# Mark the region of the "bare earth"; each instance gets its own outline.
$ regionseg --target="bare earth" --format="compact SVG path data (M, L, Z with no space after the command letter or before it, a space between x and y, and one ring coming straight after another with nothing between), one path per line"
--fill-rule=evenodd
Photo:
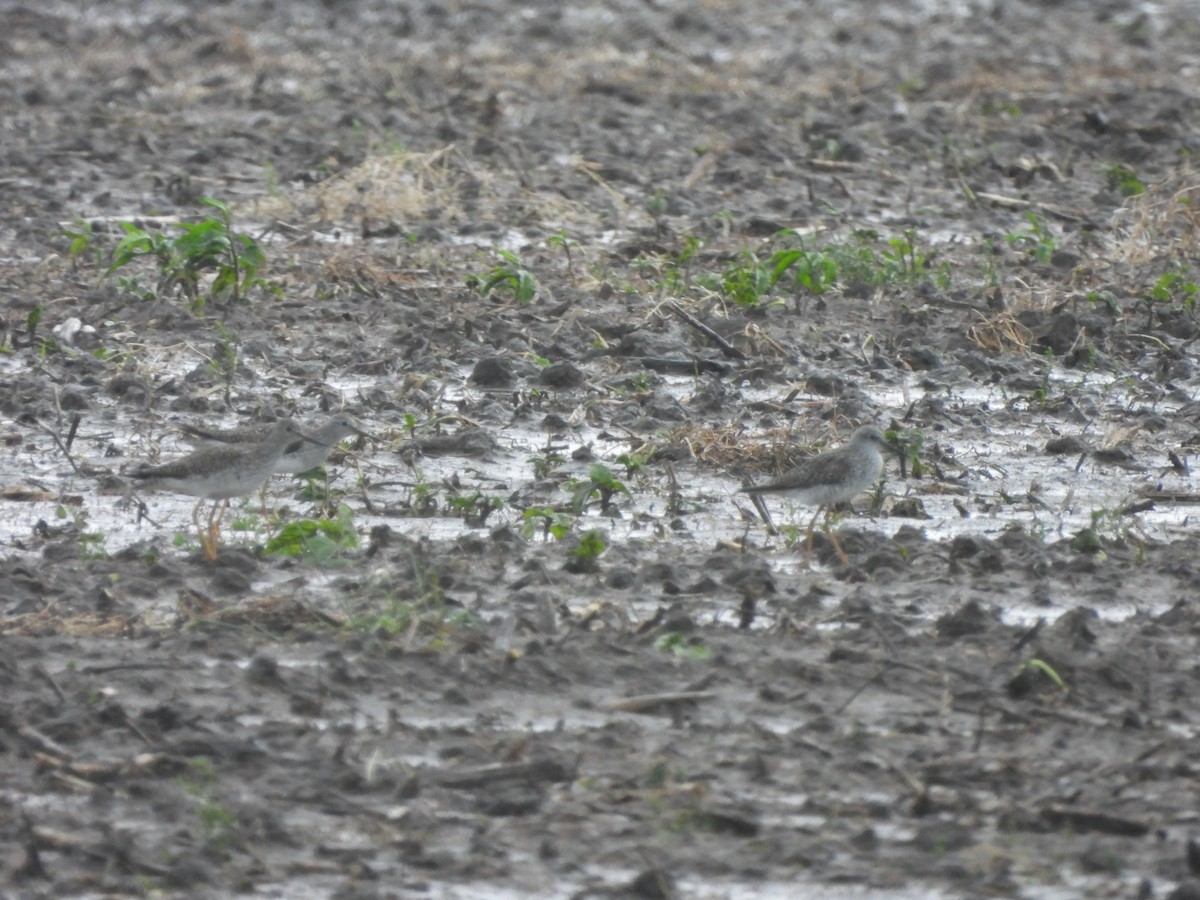
M1025 435L1006 451L1033 471L1081 467L1117 483L1185 470L1200 441L1195 303L1200 279L1200 10L1192 0L905 2L410 3L0 3L0 437L0 508L8 537L0 558L0 830L3 897L1179 897L1198 897L1199 543L1183 512L1172 529L1142 528L1142 514L1195 498L1186 491L1116 508L1073 496L1093 527L1042 530L1039 485L997 491L998 471L961 452L1001 428ZM188 534L187 508L155 496L142 523L118 476L180 421L224 422L348 411L378 439L334 454L329 492L280 479L249 537L228 522L220 559L207 563ZM836 518L847 567L820 533L810 566L786 506L771 509L784 533L770 537L733 488L777 471L790 434L823 444L871 421L908 439L907 479L891 462L884 491ZM211 213L199 197L218 197L267 255L261 275L279 289L198 304L158 281L150 259L105 275L123 221L168 234ZM360 544L296 557L262 552L281 523L316 522L340 505ZM805 249L827 289L769 277L784 248ZM623 483L605 510L587 481L597 460ZM1094 372L1067 392L1058 378ZM950 511L928 530L923 509Z

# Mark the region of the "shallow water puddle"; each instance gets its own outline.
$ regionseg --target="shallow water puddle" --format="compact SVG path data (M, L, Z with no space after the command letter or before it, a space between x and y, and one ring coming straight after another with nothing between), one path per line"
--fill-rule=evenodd
M892 498L916 497L930 518L847 516L837 526L891 533L912 525L936 542L964 534L995 535L1014 525L1053 541L1092 527L1100 536L1130 533L1160 540L1189 525L1193 511L1189 506L1160 504L1130 517L1121 514L1143 488L1159 487L1190 493L1190 478L1175 474L1160 449L1136 471L1042 453L1045 441L1064 429L1061 421L1030 408L1014 426L1013 401L1000 388L968 385L935 392L951 411L997 410L986 433L970 426L927 434L959 467L945 472L957 481L945 486L927 478L902 480L894 460L885 469L885 492ZM549 438L540 426L518 422L494 434L501 447L484 460L437 457L422 458L415 470L405 467L391 449L368 445L352 466L334 471L333 486L344 490L361 535L380 524L413 538L447 541L502 525L521 530L521 513L507 505L510 496L534 479L533 459L546 454ZM677 470L683 507L682 530L666 528L666 487L656 474L627 473L617 459L629 445L580 420L557 445L563 460L554 471L561 484L550 504L564 508L571 495L569 479L586 480L589 463L570 460L572 449L586 445L631 491L617 499L622 518L603 518L590 511L575 519L577 530L600 529L611 543L633 540L665 541L677 546L708 548L749 538L783 572L795 572L803 563L800 544L812 511L779 497L769 500L775 524L797 538L771 537L749 516L750 506L738 492L740 481L732 474L680 463ZM71 470L49 433L26 427L20 444L0 461L0 484L28 485L45 493L28 499L0 501L0 541L36 553L35 527L40 520L52 528L70 524L98 536L90 551L110 554L151 538L161 552L173 552L172 540L193 547L192 499L165 493L144 496L151 520L138 523L136 505L118 494L97 494L94 480ZM80 464L114 472L133 461L145 436L94 415L84 421L72 450ZM1131 409L1144 402L1137 384L1097 374L1052 374L1055 391L1100 391L1107 405ZM459 484L459 497L476 492L501 503L482 529L445 514L451 478ZM236 502L225 520L224 541L235 546L244 539L234 525L240 519L251 527L244 540L253 545L264 540L263 509L257 497ZM443 515L367 514L357 495L360 476L374 509L408 510L417 484L429 485ZM872 393L897 413L926 391L913 377L898 385L871 385ZM271 484L265 507L300 515L306 504L291 497L294 483L278 477ZM444 404L481 395L467 385L465 371L447 379L441 397ZM335 385L347 398L359 396L374 382L339 376ZM693 378L671 377L662 380L677 398L686 399L697 386ZM163 419L162 459L187 451ZM1018 600L1006 613L1018 622L1046 614L1044 609L1024 609ZM190 370L194 354L181 348L169 369ZM778 392L742 390L748 402L779 400ZM368 430L402 432L399 426L365 420ZM124 447L128 457L106 457L108 446ZM657 605L657 598L632 612L649 616ZM792 402L822 404L822 398L799 395ZM1129 612L1112 608L1104 614L1119 617ZM73 495L82 503L63 502Z

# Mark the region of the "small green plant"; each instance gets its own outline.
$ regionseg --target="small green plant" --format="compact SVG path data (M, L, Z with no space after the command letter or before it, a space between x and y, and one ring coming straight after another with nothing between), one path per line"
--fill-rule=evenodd
M478 628L478 619L468 611L448 605L440 586L440 578L419 552L413 552L409 569L402 577L392 574L369 581L362 596L342 598L348 604L354 604L347 610L346 627L362 635L386 639L420 636L431 639L426 645L431 649L439 649L452 631Z
M212 790L212 786L216 779L216 772L210 760L202 757L195 757L188 760L190 775L177 778L176 785L198 801L196 809L205 841L209 848L219 853L227 851L241 836L241 825L235 813L219 802Z
M720 284L723 294L729 299L741 306L754 307L765 301L778 281L778 275L766 264L762 263L752 250L746 249L739 254L738 259L724 270Z
M223 852L231 848L240 837L241 827L237 815L215 799L207 799L200 803L197 809L206 843L216 852Z
M858 229L841 242L828 244L819 249L809 249L794 230L784 229L772 238L775 245L764 261L751 251L745 249L737 262L726 269L720 287L727 297L744 306L758 305L784 288L819 295L836 285L846 288L867 288L895 284L915 284L931 281L943 287L950 284L949 265L933 266L933 254L922 251L916 230L908 229L900 236L884 240L879 233L871 229Z
M607 543L602 532L593 529L585 532L580 536L578 544L569 550L568 559L564 567L567 571L578 574L598 571L598 560L607 548Z
M1106 180L1109 188L1115 190L1123 197L1130 197L1144 193L1146 189L1144 184L1139 180L1135 172L1129 167L1118 164L1105 169Z
M236 376L239 360L239 355L237 349L237 339L221 322L215 322L215 328L217 339L213 355L208 362L208 367L215 379L223 383L225 390L225 398L227 405L232 405L232 388Z
M277 168L270 162L266 162L263 166L263 172L264 186L266 194L271 197L276 197L280 195L279 184L279 178Z
M422 482L415 485L412 489L410 507L414 516L433 516L437 514L439 507L439 502L435 486L426 482Z
M1111 291L1107 290L1101 291L1091 291L1087 293L1085 297L1086 301L1096 306L1103 304L1109 313L1116 319L1122 318L1122 310L1119 302L1115 294Z
M838 262L833 254L822 251L803 251L801 256L797 259L793 270L796 284L810 293L818 295L822 294L838 280Z
M622 393L626 391L633 395L647 395L653 393L653 386L649 374L643 370L627 377L621 384L618 389L618 393Z
M1049 263L1057 248L1057 240L1041 216L1037 212L1030 210L1025 215L1028 225L1026 232L1006 234L1005 239L1008 243L1033 257L1040 264Z
M226 204L216 199L205 197L199 201L216 212L196 223L183 223L176 227L183 233L173 237L163 231L150 231L131 222L118 223L125 235L114 249L111 264L104 275L111 275L138 259L147 258L154 262L158 271L157 296L177 291L185 297L196 314L202 314L206 300L236 302L244 299L257 286L281 295L280 289L259 276L259 271L265 262L265 255L255 240L248 235L234 231L231 212ZM215 273L205 295L201 293L201 276L208 271ZM126 287L137 287L136 283L126 280Z
M599 499L602 515L609 510L613 496L618 493L630 494L625 485L617 479L609 468L602 464L597 463L589 466L587 479L575 487L571 502L571 509L577 515L581 515L594 496Z
M508 250L501 250L498 254L502 260L485 274L480 276L468 276L467 285L478 291L485 298L498 289L505 289L511 292L515 302L522 305L531 302L537 294L537 285L535 277L523 264L517 255Z
M924 433L918 429L906 429L902 431L889 431L885 435L889 442L898 447L908 466L908 473L911 477L918 478L922 476L924 469L920 456L925 440Z
M998 117L1005 116L1015 118L1022 116L1022 111L1016 103L1006 100L997 100L987 99L982 103L981 110L982 115L989 117Z
M904 283L916 283L925 279L927 275L927 261L925 256L917 250L916 235L914 229L907 229L902 237L892 238L886 242L889 249L882 253L882 260L891 267L892 280Z
M692 281L692 266L704 243L695 235L683 235L680 248L670 259L640 257L632 262L632 267L636 269L649 269L654 271L660 276L659 291L664 295L677 295L685 293L690 288ZM711 287L719 290L719 284L713 279Z
M592 529L582 535L578 546L572 550L572 556L581 560L596 560L608 546L600 530Z
M549 451L544 455L529 458L532 465L535 478L540 480L548 476L566 461L564 457L554 451Z
M547 245L554 249L562 249L565 254L568 274L573 284L575 281L575 274L573 269L572 250L572 246L577 246L578 243L568 238L564 229L546 238Z
M1069 689L1060 675L1050 664L1040 658L1032 658L1024 661L1018 666L1017 675L1027 670L1039 672L1045 676L1066 695Z
M557 511L548 507L533 507L525 510L522 514L521 534L527 540L532 539L540 530L544 540L552 537L556 540L561 540L569 534L575 518L567 513Z
M1186 273L1178 271L1171 271L1160 276L1148 291L1147 298L1151 301L1170 305L1172 308L1185 310L1194 314L1200 290L1200 285Z
M294 474L296 478L301 481L301 485L295 496L300 500L324 508L336 509L330 506L335 496L342 497L342 492L333 491L330 486L328 472L324 465L320 465L308 471Z
M1106 541L1114 543L1132 542L1136 544L1141 543L1129 524L1125 512L1119 508L1101 508L1090 511L1090 525L1078 530L1071 538L1070 545L1076 552L1094 554L1099 558L1105 558L1104 545Z
M62 351L62 347L51 337L37 333L44 314L44 306L37 302L26 316L25 323L26 336L20 346L36 346L38 361L44 361L51 353Z
M657 231L661 234L665 231L665 220L670 210L670 200L662 190L657 190L652 194L647 196L643 201L645 210L654 220Z
M72 227L64 227L61 234L69 240L68 249L68 258L76 265L80 258L90 250L95 254L97 263L100 261L101 251L96 243L94 229L91 223L81 217L76 217Z
M678 632L667 632L656 639L654 644L655 648L661 651L670 653L676 657L697 660L707 660L711 655L711 650L700 635L691 635Z
M86 559L104 559L108 556L105 546L107 539L107 534L101 530L88 530L89 515L86 509L75 506L59 505L55 511L56 518L60 520L70 519L74 528L76 538L81 546L81 558Z
M803 539L806 535L806 531L804 527L798 524L792 523L787 523L776 527L783 542L785 547L792 549L798 547Z
M318 520L302 519L285 524L276 535L269 540L264 549L264 555L303 557L319 565L332 562L345 552L358 546L358 535L353 522L351 510L344 505L339 507L335 518Z
M503 507L503 500L498 497L489 497L477 491L470 494L451 497L448 501L448 508L462 518L467 524L482 527L492 512Z
M651 445L647 444L642 450L634 453L626 453L620 454L615 461L624 467L628 478L633 475L644 467L646 462L646 458L652 451Z

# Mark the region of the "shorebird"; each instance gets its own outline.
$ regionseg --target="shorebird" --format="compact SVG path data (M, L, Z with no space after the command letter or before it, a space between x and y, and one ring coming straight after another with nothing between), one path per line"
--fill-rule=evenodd
M364 431L350 415L340 414L331 417L317 428L303 430L307 439L292 441L284 450L276 462L273 470L274 474L298 474L312 470L323 463L337 443L354 434L365 435ZM270 431L270 425L253 425L226 431L215 431L192 425L180 423L178 428L186 434L208 444L239 445L262 440Z
M299 444L316 443L315 439L305 435L293 419L285 419L278 422L255 442L207 447L191 454L159 465L142 465L125 473L131 478L150 488L179 493L200 498L193 510L192 519L200 533L201 544L207 559L215 559L217 555L217 539L220 522L230 498L251 494L262 486L276 470L280 457L289 449ZM213 501L206 529L201 529L198 517L200 508L205 500Z
M818 517L824 510L827 524L832 506L852 499L875 484L881 476L883 468L882 450L898 453L878 427L866 425L857 429L845 445L803 461L792 469L769 481L741 488L742 492L754 494L773 493L791 493L799 503L818 507L807 530L807 554L811 556L814 528ZM850 562L831 531L831 541L843 565Z

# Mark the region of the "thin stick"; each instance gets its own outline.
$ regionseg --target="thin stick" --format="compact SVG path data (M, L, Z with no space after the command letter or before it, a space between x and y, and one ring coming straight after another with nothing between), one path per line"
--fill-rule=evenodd
M54 430L43 424L39 420L33 419L34 424L40 429L51 436L70 464L77 475L84 476L66 445ZM72 435L76 429L72 426Z
M687 323L713 341L726 356L743 361L748 361L748 357L741 351L732 345L711 328L689 313L676 303L668 302L664 305Z

